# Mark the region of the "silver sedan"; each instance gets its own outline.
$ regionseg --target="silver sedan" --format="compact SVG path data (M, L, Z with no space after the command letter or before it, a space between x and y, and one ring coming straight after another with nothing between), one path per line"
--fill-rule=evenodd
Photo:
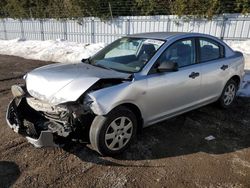
M24 76L26 85L15 85L11 87L14 98L9 104L6 116L7 123L14 131L23 135L36 147L55 146L64 138L82 142L90 142L95 150L104 155L115 155L125 150L134 138L138 129L145 127L211 103L216 102L223 108L229 108L232 104L244 74L244 59L242 53L234 51L222 41L212 36L194 33L175 33L164 32L160 33L147 33L130 35L117 40L109 45L89 59L83 59L82 63L70 64L54 64L35 69Z

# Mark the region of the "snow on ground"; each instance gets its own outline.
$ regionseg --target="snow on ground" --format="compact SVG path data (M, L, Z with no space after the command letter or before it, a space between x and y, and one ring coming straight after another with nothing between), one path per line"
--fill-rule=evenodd
M226 41L226 42L229 46L235 50L240 51L246 55L250 55L250 40L241 41L237 41L229 40L231 41Z
M245 58L245 69L250 70L250 40L245 40L247 41L226 41L226 42L230 47L236 51L239 51L243 53Z
M230 47L236 51L239 51L243 53L245 58L245 70L246 74L242 83L241 89L238 91L238 95L241 96L246 97L250 97L250 40L245 40L247 41L228 41L226 42Z
M19 39L13 40L0 40L0 54L20 56L29 59L41 60L48 61L68 63L72 63L81 62L81 59L86 58L94 54L105 46L104 43L91 44L87 44L57 40L39 41Z
M74 63L81 62L81 59L89 57L94 54L105 46L105 43L87 44L79 43L60 40L60 39L56 40L40 41L29 40L19 39L13 40L0 40L0 54L20 56L28 59L32 59L48 61L68 63ZM245 63L245 69L249 71L246 71L246 75L242 84L242 88L238 94L242 96L246 96L250 97L250 39L245 41L227 41L227 44L235 50L240 51L244 53L246 65Z
M240 89L239 90L237 94L240 96L245 97L250 97L250 71L248 70L244 71L246 72L245 76Z

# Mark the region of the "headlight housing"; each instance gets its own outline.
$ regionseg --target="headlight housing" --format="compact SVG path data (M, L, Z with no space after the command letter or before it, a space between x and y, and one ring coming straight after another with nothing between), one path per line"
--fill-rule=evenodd
M15 97L21 97L25 95L25 91L23 90L22 86L18 85L13 85L11 88L12 95Z
M26 81L27 75L26 73L23 77L24 81L25 79Z

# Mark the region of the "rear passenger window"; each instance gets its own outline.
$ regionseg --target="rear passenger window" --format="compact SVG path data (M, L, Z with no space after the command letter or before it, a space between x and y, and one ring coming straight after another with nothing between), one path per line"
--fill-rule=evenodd
M223 57L223 48L220 44L215 41L209 39L205 39L201 38L203 39L199 39L200 45L200 62L204 62L218 59L222 57Z

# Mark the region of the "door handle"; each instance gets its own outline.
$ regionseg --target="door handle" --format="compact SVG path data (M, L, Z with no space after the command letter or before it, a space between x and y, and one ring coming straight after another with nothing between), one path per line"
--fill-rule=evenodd
M223 71L227 69L228 67L228 65L222 65L221 68Z
M193 72L189 75L189 79L190 78L194 79L200 75L198 72Z

